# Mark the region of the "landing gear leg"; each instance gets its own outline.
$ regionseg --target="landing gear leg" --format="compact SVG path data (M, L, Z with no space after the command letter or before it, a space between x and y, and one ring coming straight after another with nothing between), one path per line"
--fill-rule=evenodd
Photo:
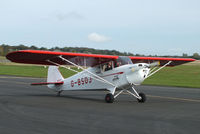
M140 93L138 94L136 90L135 91L134 87L132 87L132 90L135 92L133 93L128 90L127 91L127 92L137 98L138 102L140 103L144 103L146 100L146 95L144 93ZM135 93L135 94L134 95L134 93Z

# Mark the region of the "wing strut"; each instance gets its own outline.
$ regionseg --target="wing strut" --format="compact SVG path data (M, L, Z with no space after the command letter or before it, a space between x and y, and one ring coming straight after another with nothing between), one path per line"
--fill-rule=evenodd
M61 65L52 61L48 60L46 61L49 62L58 66L60 66L74 72L79 73L79 72L75 70L70 68L71 67L67 67L63 65Z
M86 69L85 69L82 67L81 66L77 65L76 64L62 57L62 56L59 56L59 58L61 58L62 60L67 61L69 63L77 67L80 68L83 70L94 76L95 76L95 77L91 77L94 78L96 80L113 86L113 87L117 87L114 84L102 78L101 77L91 72ZM78 71L69 68L63 65L58 64L59 64L50 60L46 60L48 62L52 63L53 64L57 65L57 66L60 66L67 69L76 72L76 73L80 73ZM95 78L96 76L97 78Z
M85 69L82 67L66 59L61 56L59 56L61 59L77 67L82 69L83 70L96 77L100 80L103 81L103 82L113 86L114 87L116 87L114 84L106 80L95 74L91 72L86 69Z
M80 73L78 71L71 69L68 67L64 66L52 61L48 60L46 61L53 64L64 68L75 72L78 73ZM91 77L96 80L107 84L107 83L103 81L93 77L92 75ZM86 74L85 73L85 75L86 75Z
M171 63L172 61L167 62L166 64L159 68L158 69L156 67L151 70L151 73L146 77L147 78L158 72L159 71ZM157 69L157 70L156 70ZM155 71L154 71L155 70Z

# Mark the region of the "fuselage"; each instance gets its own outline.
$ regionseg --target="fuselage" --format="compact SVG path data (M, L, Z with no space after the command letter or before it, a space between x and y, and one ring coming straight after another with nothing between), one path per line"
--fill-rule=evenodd
M88 69L74 75L68 78L64 79L64 84L60 86L50 85L48 86L51 88L57 90L91 90L89 89L95 90L93 89L100 90L105 90L111 88L115 85L118 89L125 89L129 87L131 86L129 85L140 85L145 79L149 73L149 69L146 65L146 63L140 63L136 64L128 64L122 65L118 67L113 67L112 69L104 71L102 65L100 65L93 67L88 68ZM104 79L105 81L101 80L97 77L98 76L100 77ZM96 76L93 75L89 73L88 72L88 71L96 75L98 75ZM112 83L113 85L112 85L108 83Z

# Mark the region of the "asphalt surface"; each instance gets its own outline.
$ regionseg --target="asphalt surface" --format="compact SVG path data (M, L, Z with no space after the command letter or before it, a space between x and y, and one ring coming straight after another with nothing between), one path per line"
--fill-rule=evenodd
M141 134L162 134L160 133L169 134L179 133L184 134L199 133L200 129L200 89L188 88L167 87L151 86L138 86L137 88L139 92L145 92L148 98L146 103L138 103L136 99L127 94L123 94L118 97L113 104L104 103L104 99L106 92L102 91L64 91L61 97L56 97L55 92L51 91L45 86L30 86L30 83L35 82L41 82L45 81L44 79L9 77L11 76L0 76L0 134L69 134L73 133L82 134Z

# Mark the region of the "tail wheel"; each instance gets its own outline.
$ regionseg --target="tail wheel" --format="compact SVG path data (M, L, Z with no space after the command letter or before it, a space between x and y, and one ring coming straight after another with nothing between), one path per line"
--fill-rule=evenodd
M139 93L139 95L141 98L142 99L137 99L139 103L144 103L146 100L146 95L143 93Z
M108 103L113 103L114 101L114 96L110 93L105 96L105 101Z

